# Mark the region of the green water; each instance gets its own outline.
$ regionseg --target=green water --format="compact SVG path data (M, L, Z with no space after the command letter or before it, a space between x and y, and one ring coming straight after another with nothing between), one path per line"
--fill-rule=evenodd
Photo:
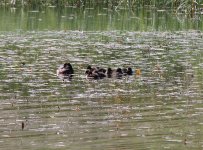
M77 150L104 149L115 150L119 149L154 150L173 149L186 150L192 149L199 150L203 148L203 63L203 47L202 16L195 16L195 18L188 18L181 14L177 16L171 11L163 12L151 11L140 9L130 12L126 10L112 11L105 9L84 9L68 8L59 11L55 8L48 8L44 10L34 11L19 9L12 10L3 7L0 11L0 112L0 149L5 150L17 149L22 150L32 150L65 149ZM95 66L110 67L114 68L131 66L134 72L133 76L126 76L121 79L113 78L105 78L101 80L88 80L84 73L88 64ZM65 62L70 62L73 66L75 73L72 80L62 80L56 76L56 69ZM135 75L135 69L141 69L141 75ZM25 125L22 131L22 121Z

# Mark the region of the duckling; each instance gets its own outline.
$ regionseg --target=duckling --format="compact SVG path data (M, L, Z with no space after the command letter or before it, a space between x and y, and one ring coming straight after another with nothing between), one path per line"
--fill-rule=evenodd
M116 70L111 70L113 69L109 68L107 70L107 77L109 78L113 77L120 78L122 77L123 73L121 68L117 68Z
M95 68L93 68L89 65L88 65L85 73L88 79L99 79L99 74L98 76L97 69Z
M128 75L127 74L127 70L128 72L127 68L123 68L122 71L124 76Z
M131 67L128 67L127 71L127 75L133 75L133 72Z
M136 69L135 72L136 76L140 76L141 74L141 70L140 69Z
M120 79L121 78L122 78L123 73L121 68L117 68L116 73L116 77Z
M128 75L132 75L133 73L133 72L131 67L127 67L129 68L123 68L122 72L123 70L123 74L124 76Z
M112 77L113 70L109 67L107 70L107 77L110 78Z
M99 77L98 73L94 70L86 70L86 72L85 73L88 79L99 79Z
M89 65L88 65L86 70L85 73L86 75L93 71L95 69L93 68Z
M106 77L106 69L98 67L97 68L97 72L99 76L101 79L105 77Z

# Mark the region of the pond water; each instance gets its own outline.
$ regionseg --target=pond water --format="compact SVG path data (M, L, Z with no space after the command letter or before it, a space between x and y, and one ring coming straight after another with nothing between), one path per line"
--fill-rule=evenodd
M0 27L0 125L0 149L6 150L15 149L36 149L82 149L86 150L93 149L135 149L142 150L147 149L151 150L176 149L182 150L191 149L203 149L203 144L203 50L203 36L201 19L196 18L179 20L175 16L162 11L158 12L138 11L129 17L129 12L124 11L118 12L110 12L105 9L99 10L86 9L82 11L69 8L59 11L49 7L47 10L37 11L1 9L0 18L1 22ZM114 68L131 66L134 72L134 76L126 76L121 79L111 78L106 78L99 80L87 80L84 73L88 64L95 66L110 67ZM61 80L56 75L56 69L65 62L70 62L73 66L75 73L72 80ZM135 74L136 69L142 70L140 75Z
M54 7L43 9L38 8L38 9L31 10L26 8L22 9L13 8L1 7L0 12L0 31L22 31L32 30L36 31L47 30L69 30L92 31L120 30L135 31L164 31L168 30L172 31L194 29L199 30L203 30L203 15L197 15L192 18L188 17L188 15L183 14L170 10L162 10L152 9L148 7L144 8L138 8L135 10L120 9L115 11L104 8L97 7L93 9L94 8L77 9L79 8L70 7L62 9L58 9Z

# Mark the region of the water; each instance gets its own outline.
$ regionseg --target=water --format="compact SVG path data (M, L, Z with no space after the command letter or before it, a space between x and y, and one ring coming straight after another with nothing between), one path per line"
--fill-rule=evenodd
M202 32L197 30L177 31L147 31L142 32L135 30L118 27L113 30L111 26L107 29L95 24L95 28L81 28L84 24L77 23L83 31L73 26L65 30L53 24L31 28L17 28L15 22L13 27L8 27L8 31L1 25L0 44L0 144L0 149L8 150L13 149L107 149L184 149L203 149L203 129L202 104L203 90L203 63L202 59L203 47ZM95 66L110 67L114 68L126 66L141 70L141 76L135 75L118 79L87 80L84 73L88 64ZM65 62L69 62L74 66L75 74L72 80L62 80L56 77L56 69ZM25 125L22 131L22 121ZM93 26L91 22L87 26ZM109 23L104 22L105 27ZM20 26L26 25L21 22Z
M138 8L134 10L129 11L126 9L122 9L112 10L108 8L102 8L98 7L94 8L87 8L81 9L73 7L70 7L62 9L58 9L55 7L49 7L45 9L38 8L31 10L27 8L21 9L17 8L13 8L1 7L0 12L0 21L1 19L0 27L0 31L22 31L32 30L36 31L49 30L64 30L99 31L113 30L142 31L164 31L168 30L172 31L194 29L199 30L203 30L203 15L195 15L193 19L184 14L177 13L172 10L168 10L162 11L148 7L144 8Z

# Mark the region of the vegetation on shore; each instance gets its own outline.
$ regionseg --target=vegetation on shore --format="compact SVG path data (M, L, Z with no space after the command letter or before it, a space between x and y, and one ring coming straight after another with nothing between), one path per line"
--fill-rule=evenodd
M77 7L87 7L104 6L108 8L114 9L123 8L134 9L138 7L143 7L147 6L153 8L163 9L167 9L169 8L174 9L178 12L188 13L188 14L202 11L203 7L203 3L201 3L201 0L146 0L96 0L0 0L0 5L15 7L29 6L32 7L45 7L49 6L64 7L72 6Z

